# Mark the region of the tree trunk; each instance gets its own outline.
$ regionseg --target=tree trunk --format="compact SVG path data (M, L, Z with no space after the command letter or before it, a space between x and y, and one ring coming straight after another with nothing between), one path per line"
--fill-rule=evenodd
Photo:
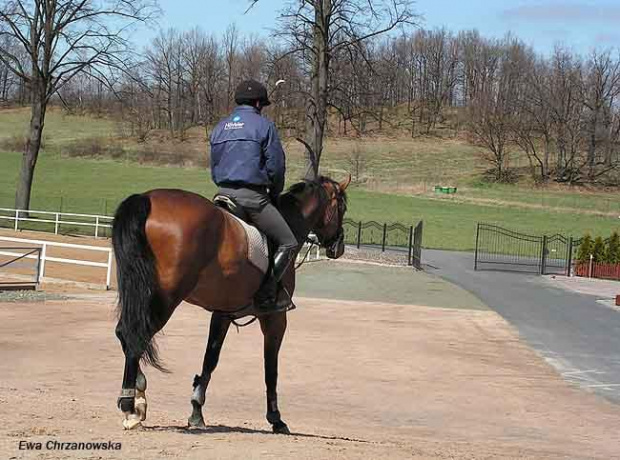
M32 90L31 119L29 133L22 159L22 165L16 194L15 205L15 209L29 209L30 204L31 192L35 168L40 148L47 104L45 84L42 82L33 82Z
M315 6L315 21L313 35L313 46L315 51L311 84L311 97L308 101L306 119L306 142L311 147L312 152L307 151L307 161L305 178L311 180L317 178L322 151L327 115L328 87L329 57L328 41L329 35L329 19L331 15L331 0L323 0Z

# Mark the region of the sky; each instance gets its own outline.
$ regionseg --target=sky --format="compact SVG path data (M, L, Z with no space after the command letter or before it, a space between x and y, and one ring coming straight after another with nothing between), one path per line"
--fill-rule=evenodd
M620 0L578 0L574 1L554 0L416 0L415 11L421 16L420 27L429 28L445 27L453 32L476 28L486 37L502 37L508 32L512 32L540 53L549 54L558 41L579 53L585 54L593 48L620 48ZM160 29L172 27L185 30L198 26L204 30L219 35L234 22L242 33L251 33L267 37L279 12L288 0L261 0L245 15L250 0L159 0L164 15L160 18ZM138 43L144 45L158 32L154 27L148 30L141 30L136 38Z

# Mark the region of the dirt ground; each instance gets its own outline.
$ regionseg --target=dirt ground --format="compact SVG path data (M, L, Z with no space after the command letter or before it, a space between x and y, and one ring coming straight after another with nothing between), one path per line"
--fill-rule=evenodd
M205 414L208 430L191 432L185 428L190 409L191 382L201 363L208 326L208 314L185 303L178 309L159 340L161 353L172 374L147 369L149 414L142 431L124 432L115 404L122 377L122 353L114 335L114 293L75 294L72 300L0 304L0 458L62 459L66 458L181 459L227 458L362 459L620 459L620 408L564 382L542 359L520 341L515 332L495 313L482 310L454 309L305 298L298 299L299 309L289 314L289 327L281 354L279 396L283 417L293 432L292 436L272 435L265 419L261 332L256 324L237 332L231 329L207 396ZM121 442L121 451L68 451L44 450L48 440L64 442ZM42 441L43 451L19 451L19 441Z

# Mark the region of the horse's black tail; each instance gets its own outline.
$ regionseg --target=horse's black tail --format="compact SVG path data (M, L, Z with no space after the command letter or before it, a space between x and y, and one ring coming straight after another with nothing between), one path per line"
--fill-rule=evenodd
M123 343L126 355L139 358L161 371L166 371L159 361L156 345L153 338L161 326L158 320L161 316L161 310L164 306L159 299L154 256L146 237L145 225L151 209L150 199L147 195L135 194L124 200L117 209L114 219L112 234L112 240L117 268L117 277L119 297L117 334Z

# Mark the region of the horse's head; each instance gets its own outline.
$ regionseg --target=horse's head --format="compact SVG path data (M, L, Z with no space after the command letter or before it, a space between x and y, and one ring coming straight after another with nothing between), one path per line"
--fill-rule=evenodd
M344 215L347 207L347 200L345 191L351 181L351 176L339 183L329 178L322 176L313 181L305 181L292 185L286 194L281 197L280 202L281 211L285 214L288 222L299 241L302 242L306 239L309 232L313 232L318 238L320 246L325 248L327 256L334 259L339 258L344 252L344 232L342 227Z
M321 205L318 211L319 217L313 229L318 238L320 245L325 248L327 257L334 259L339 258L344 252L344 238L343 221L347 208L347 199L345 191L351 181L351 175L347 179L339 183L328 178L324 177L319 178L319 182L324 193Z

